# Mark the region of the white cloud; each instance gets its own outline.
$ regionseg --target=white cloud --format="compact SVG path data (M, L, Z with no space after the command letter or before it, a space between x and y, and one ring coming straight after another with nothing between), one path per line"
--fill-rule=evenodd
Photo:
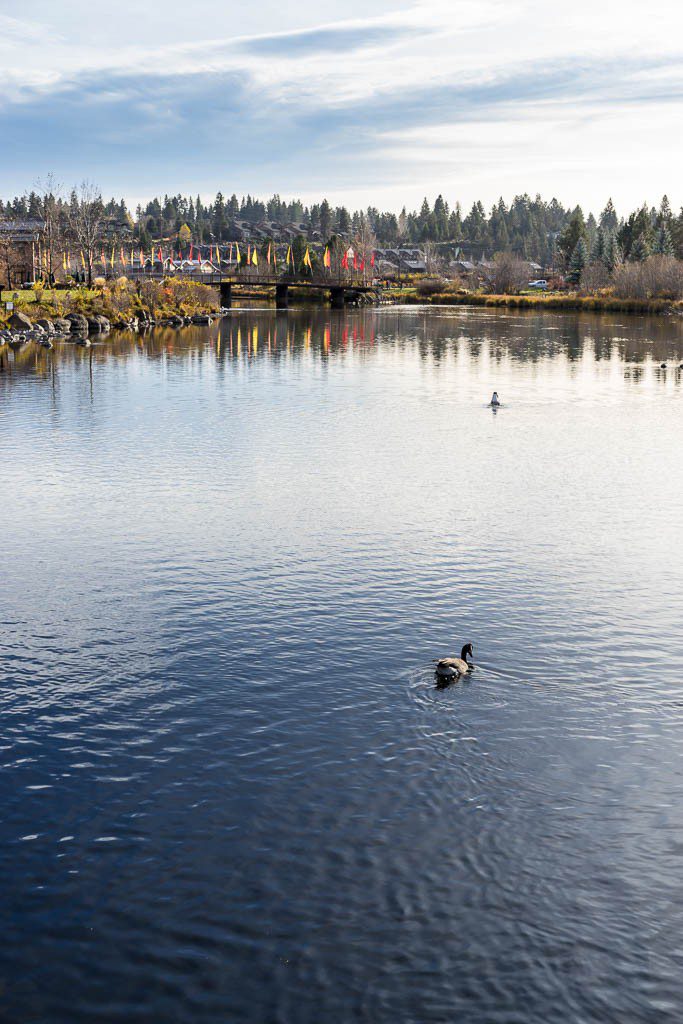
M229 152L231 173L238 169L247 190L264 177L261 141L271 129L276 149L270 170L283 176L272 187L303 194L313 187L338 195L372 186L372 201L381 202L399 187L424 192L446 189L466 199L470 188L493 194L540 190L589 203L621 188L626 203L677 185L683 88L681 61L683 16L679 2L653 0L646 10L634 0L597 5L586 0L551 8L537 0L482 0L378 1L368 19L365 4L358 0L285 10L274 0L266 0L252 10L237 2L205 4L199 18L188 17L187 5L176 0L142 6L123 0L114 8L100 0L70 3L68 10L34 0L35 21L0 16L0 56L4 70L0 93L8 119L16 103L33 112L29 135L44 116L63 131L69 128L56 103L97 106L99 121L91 133L110 145L126 145L125 104L130 104L130 135L160 139L165 129L186 127L198 148L210 138ZM136 156L126 151L127 177L116 191L131 189ZM0 170L0 185L6 191L12 168ZM211 176L215 149L202 164ZM25 186L17 163L14 189ZM182 187L177 178L161 191ZM174 155L162 153L170 170ZM117 163L108 152L113 179ZM307 162L299 151L309 147ZM84 149L82 164L92 158Z

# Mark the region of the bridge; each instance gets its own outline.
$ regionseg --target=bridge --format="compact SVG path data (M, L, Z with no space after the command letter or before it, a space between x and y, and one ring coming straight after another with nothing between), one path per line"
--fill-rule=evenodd
M321 276L311 277L264 275L208 273L170 273L159 270L145 269L132 271L128 276L135 280L163 280L170 277L192 281L219 288L222 307L231 308L235 289L249 289L250 295L245 295L241 292L242 297L256 298L274 293L276 309L288 309L290 289L316 291L322 300L328 293L332 308L342 309L346 304L355 302L365 294L378 303L381 293L381 286L351 279L339 280Z

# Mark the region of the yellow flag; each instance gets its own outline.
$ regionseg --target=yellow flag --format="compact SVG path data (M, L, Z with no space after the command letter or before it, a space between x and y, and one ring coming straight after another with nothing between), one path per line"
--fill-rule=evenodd
M287 265L289 265L292 259L292 251L291 246L288 246L286 261Z
M65 274L67 271L66 253L64 253L63 256L63 268Z
M309 249L307 248L304 257L303 262L304 266L307 266L312 269Z
M254 247L252 257L252 263L254 266L258 266L258 259L256 247Z
M82 250L81 252L81 260L83 269L85 270L86 266L86 264L84 254Z
M267 262L270 266L271 260L271 244L269 243L267 251Z
M238 242L236 242L236 260L238 264L241 263L241 258L239 246Z

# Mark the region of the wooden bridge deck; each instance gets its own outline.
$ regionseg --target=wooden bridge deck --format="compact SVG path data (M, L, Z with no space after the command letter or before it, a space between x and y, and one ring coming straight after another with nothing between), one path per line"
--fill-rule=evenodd
M190 273L176 274L151 270L133 271L127 276L134 280L162 280L169 277L192 281L219 288L223 305L229 307L232 302L233 288L247 288L274 289L277 308L288 308L289 288L317 291L321 293L329 292L333 307L341 308L346 302L355 300L361 295L374 295L378 301L382 287L375 283L367 283L361 280L348 279L338 280L325 276L308 277L265 275L252 275L248 273L225 274L221 273Z

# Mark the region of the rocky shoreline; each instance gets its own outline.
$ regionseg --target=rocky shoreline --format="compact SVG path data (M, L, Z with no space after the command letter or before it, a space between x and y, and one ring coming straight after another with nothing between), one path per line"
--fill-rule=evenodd
M46 318L42 317L32 321L25 313L15 311L10 318L6 326L0 330L0 346L7 343L11 346L23 345L28 342L34 342L47 349L54 348L54 341L68 341L87 348L91 343L89 335L106 335L113 329L137 332L143 332L155 326L173 327L178 328L191 325L210 325L215 317L208 314L198 314L193 316L175 315L156 319L144 314L111 322L106 316L97 314L88 316L78 313L69 313L62 317Z

